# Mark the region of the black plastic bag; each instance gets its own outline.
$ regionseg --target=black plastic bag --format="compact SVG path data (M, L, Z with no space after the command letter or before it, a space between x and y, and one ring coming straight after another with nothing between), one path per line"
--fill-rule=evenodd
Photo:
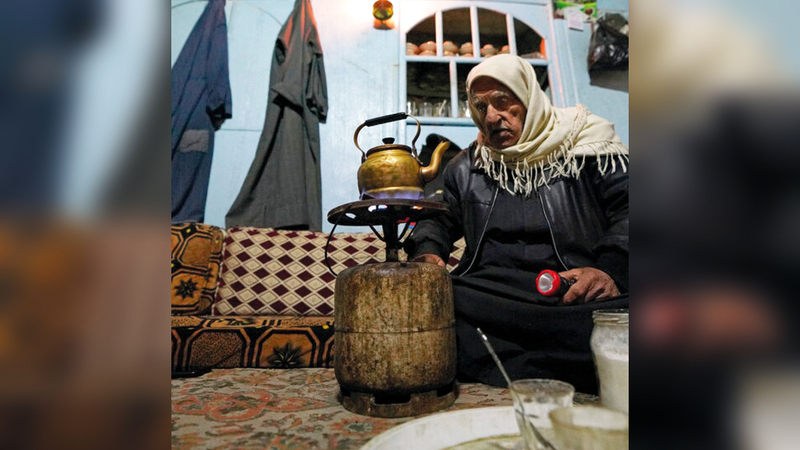
M628 21L622 16L618 14L606 14L597 21L597 26L592 35L589 48L588 61L588 65L589 71L609 69L625 69L628 65Z

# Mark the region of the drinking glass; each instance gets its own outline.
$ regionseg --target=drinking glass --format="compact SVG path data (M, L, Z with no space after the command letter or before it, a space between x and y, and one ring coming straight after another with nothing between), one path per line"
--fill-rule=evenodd
M465 100L459 100L459 117L464 117L469 118L471 117L471 113Z
M443 99L435 104L434 116L439 117L450 117L450 103L448 99Z
M575 389L571 384L562 381L550 379L521 379L511 383L510 390L514 403L516 417L519 428L529 450L543 450L547 448L536 436L536 430L547 440L551 440L553 435L551 422L549 414L553 410L572 406Z
M420 108L420 115L424 117L433 117L434 115L434 107L432 102L426 100L421 103Z
M419 112L418 105L418 100L414 98L408 98L407 103L407 114L414 116L417 116Z
M576 406L571 408L564 408L551 411L549 415L552 421L554 436L554 443L559 450L627 450L629 446L629 423L628 414L602 407L588 406Z

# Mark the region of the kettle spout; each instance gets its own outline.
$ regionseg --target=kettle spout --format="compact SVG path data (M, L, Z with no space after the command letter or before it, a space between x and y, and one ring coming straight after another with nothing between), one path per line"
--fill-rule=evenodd
M437 146L432 155L430 164L428 166L420 168L420 177L423 181L423 183L427 183L433 180L436 176L438 172L443 154L450 146L450 141L443 141Z

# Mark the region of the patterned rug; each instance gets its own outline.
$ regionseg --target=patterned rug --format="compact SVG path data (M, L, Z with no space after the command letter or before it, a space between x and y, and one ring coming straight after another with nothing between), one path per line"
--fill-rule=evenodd
M268 449L272 450L299 449L358 449L375 436L397 425L416 418L383 419L358 415L345 410L338 400L339 388L332 369L313 368L287 370L265 369L219 369L197 378L172 380L172 449ZM512 401L507 389L496 388L480 384L461 384L458 388L458 399L448 410L510 405Z

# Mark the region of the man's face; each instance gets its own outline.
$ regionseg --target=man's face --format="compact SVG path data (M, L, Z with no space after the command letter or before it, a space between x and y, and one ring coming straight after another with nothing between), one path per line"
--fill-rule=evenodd
M482 77L477 79L471 84L470 100L478 114L477 120L482 126L488 144L493 148L501 149L517 144L523 129L526 113L526 107L509 88L493 78Z

